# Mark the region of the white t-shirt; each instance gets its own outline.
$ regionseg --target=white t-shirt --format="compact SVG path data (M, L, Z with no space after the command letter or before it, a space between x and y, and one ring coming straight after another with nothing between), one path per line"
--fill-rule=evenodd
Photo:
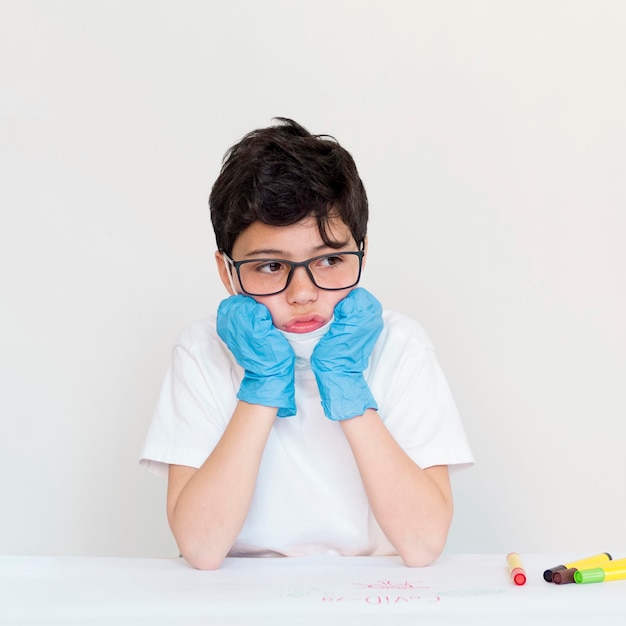
M302 556L312 554L368 555L397 553L380 530L371 512L355 461L339 423L327 419L323 412L315 378L309 364L309 356L320 337L328 326L307 335L284 333L296 353L296 416L277 419L271 431L260 467L255 491L245 525L231 551L230 556ZM428 338L416 322L396 312L387 311L383 314L384 328L374 348L365 375L383 421L400 446L423 469L434 465L465 466L473 464L473 458L451 393ZM166 476L168 463L199 468L219 441L233 412L243 371L217 333L213 316L184 330L173 350L172 360L142 452L140 463L157 474Z

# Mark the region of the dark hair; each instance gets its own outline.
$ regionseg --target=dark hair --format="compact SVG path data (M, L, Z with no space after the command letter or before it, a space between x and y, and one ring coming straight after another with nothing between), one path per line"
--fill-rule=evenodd
M294 224L309 216L316 217L322 241L330 247L340 247L346 244L333 238L328 228L328 218L338 217L347 225L357 244L361 244L367 235L368 203L365 190L352 157L333 137L325 135L313 135L297 123L287 118L275 118L280 124L250 132L228 150L224 158L221 171L211 190L209 201L212 222L218 249L229 254L237 236L255 221L274 226L285 226Z

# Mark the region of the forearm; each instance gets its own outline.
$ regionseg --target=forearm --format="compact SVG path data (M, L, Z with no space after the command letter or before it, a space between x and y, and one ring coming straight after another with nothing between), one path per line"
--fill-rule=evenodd
M267 440L276 415L276 409L239 402L231 419L218 444L202 466L196 470L188 468L171 468L168 489L168 521L181 553L191 565L200 569L217 569L235 541L246 519L254 490L259 468Z
M385 534L408 566L422 566L431 563L439 556L445 545L452 516L452 501L446 467L438 467L424 470L414 463L393 438L376 412L370 409L362 416L340 422L342 428L354 455L374 516Z

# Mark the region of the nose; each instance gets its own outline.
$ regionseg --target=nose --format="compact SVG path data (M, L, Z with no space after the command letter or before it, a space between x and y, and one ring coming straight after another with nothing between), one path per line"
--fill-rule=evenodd
M289 284L286 290L287 302L296 304L308 302L316 300L318 295L318 289L311 279L305 267L301 266L295 268Z

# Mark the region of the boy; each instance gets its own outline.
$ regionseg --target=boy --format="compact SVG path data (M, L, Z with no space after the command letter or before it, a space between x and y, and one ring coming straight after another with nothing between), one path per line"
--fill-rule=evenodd
M219 275L230 296L220 304L216 316L192 326L179 338L142 454L142 464L168 477L167 510L169 524L182 555L197 569L218 569L226 556L297 556L322 553L348 555L399 554L407 566L424 566L434 561L444 548L452 515L452 498L447 466L473 463L456 407L427 337L415 322L397 313L383 310L375 297L358 285L366 257L367 197L351 155L329 136L315 136L293 121L279 118L277 125L249 133L228 152L209 199Z

